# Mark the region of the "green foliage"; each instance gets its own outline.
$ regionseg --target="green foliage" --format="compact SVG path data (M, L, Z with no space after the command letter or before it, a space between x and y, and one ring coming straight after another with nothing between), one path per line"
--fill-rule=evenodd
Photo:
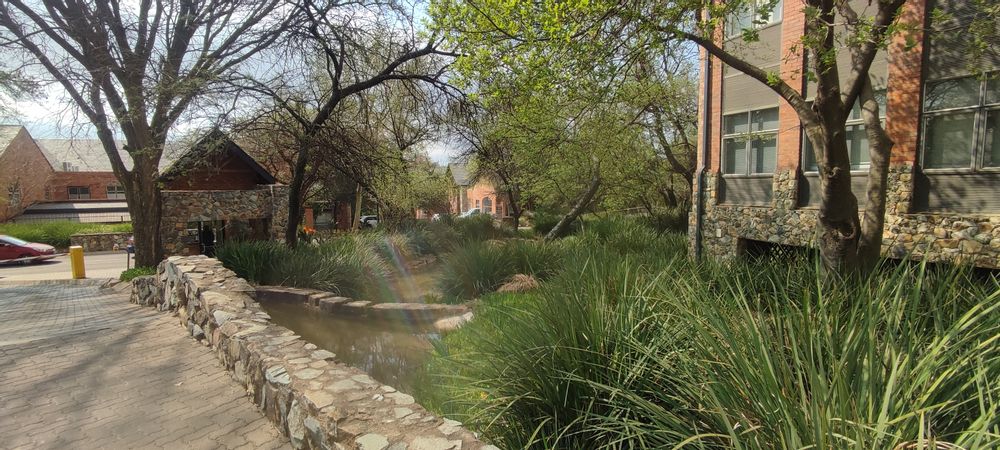
M156 275L156 267L133 267L135 268L128 269L124 271L120 274L119 280L125 282L131 281L133 279L141 276Z
M70 246L70 238L73 234L96 233L132 232L132 223L106 224L99 224L64 221L28 223L6 223L0 224L0 234L10 235L26 241L47 244L64 249Z
M625 220L589 225L583 234L561 241L569 255L566 268L531 293L484 296L472 323L443 339L428 370L435 389L420 391L421 402L469 425L501 448L847 448L870 449L913 448L994 448L1000 444L1000 359L1000 287L995 280L982 280L963 270L932 269L916 263L887 266L872 277L849 284L824 282L817 263L806 259L769 259L727 266L693 264L687 260L685 242L679 237L646 235ZM653 239L645 250L636 243L642 239Z
M526 274L542 280L554 275L563 263L564 249L561 244L532 240L519 239L505 241L469 242L445 256L440 282L445 301L456 302L473 299L494 291L515 274Z

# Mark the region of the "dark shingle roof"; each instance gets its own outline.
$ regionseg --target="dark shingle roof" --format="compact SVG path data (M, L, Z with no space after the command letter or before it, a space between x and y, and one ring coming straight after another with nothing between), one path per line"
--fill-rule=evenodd
M450 164L449 167L452 173L452 176L456 185L463 186L467 186L470 182L468 169L465 164Z

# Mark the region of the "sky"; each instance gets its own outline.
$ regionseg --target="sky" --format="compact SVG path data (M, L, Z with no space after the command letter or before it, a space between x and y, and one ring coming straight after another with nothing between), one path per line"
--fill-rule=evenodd
M34 139L89 139L96 138L96 134L86 117L79 113L64 94L59 86L54 84L47 87L39 98L19 101L14 104L19 116L10 118L0 118L0 124L19 124L24 126ZM458 155L458 148L445 138L429 141L425 146L425 150L434 162L445 165ZM193 127L193 125L181 123L172 132L176 136Z

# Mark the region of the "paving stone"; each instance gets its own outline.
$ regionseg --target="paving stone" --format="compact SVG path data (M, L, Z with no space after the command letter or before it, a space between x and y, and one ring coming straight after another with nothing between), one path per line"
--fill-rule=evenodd
M83 284L41 284L17 286L0 284L0 368L0 448L234 448L243 445L258 449L290 448L288 441L252 404L239 384L233 382L216 358L213 350L195 343L171 315L129 303L128 296Z

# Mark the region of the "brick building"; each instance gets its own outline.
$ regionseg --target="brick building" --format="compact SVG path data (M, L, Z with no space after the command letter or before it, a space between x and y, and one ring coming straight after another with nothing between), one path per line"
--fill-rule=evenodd
M54 174L53 168L25 128L20 126L0 125L0 221L4 221L21 213L26 207L47 200L49 183Z
M900 36L875 58L871 71L889 137L896 143L891 154L883 254L896 258L927 258L933 261L972 262L981 267L1000 269L1000 161L1000 57L989 53L972 68L959 31L966 29L972 15L968 0L910 0L905 4L901 19L915 26L915 42ZM815 247L819 182L816 164L794 110L768 87L710 57L707 62L702 51L698 172L690 231L693 253L722 259L775 244ZM745 44L737 38L722 39L723 45L767 71L775 72L809 99L815 95L815 86L802 76L806 63L801 52L792 51L803 35L805 21L802 1L785 0L767 22L759 27L760 42ZM847 123L854 191L863 209L868 167L868 142L857 110ZM838 66L843 70L849 63L849 53L838 51ZM871 10L863 0L850 0L857 11ZM935 8L948 14L937 16L942 22L930 23ZM729 23L750 23L752 12ZM736 35L740 26L729 26L723 34Z
M504 199L504 193L497 191L493 183L483 177L473 177L468 168L465 164L453 163L448 166L447 170L451 175L453 184L450 195L451 213L456 214L461 214L473 209L478 209L482 213L498 217L510 217L510 211Z

